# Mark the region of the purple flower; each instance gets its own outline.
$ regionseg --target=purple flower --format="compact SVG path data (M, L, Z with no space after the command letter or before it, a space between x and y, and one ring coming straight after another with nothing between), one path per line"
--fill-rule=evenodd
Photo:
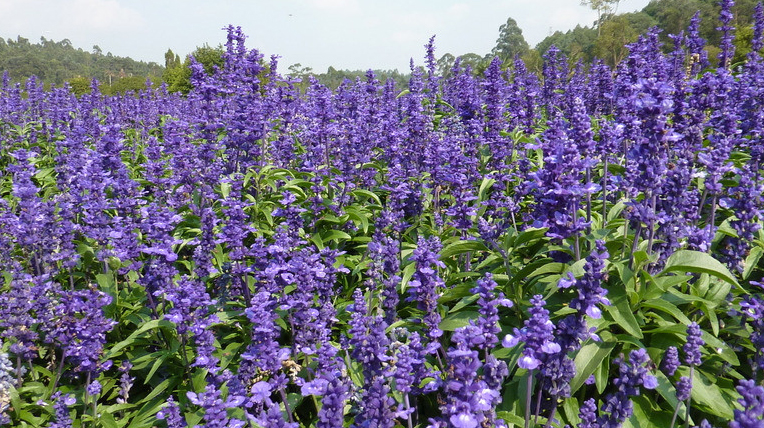
M423 320L426 336L431 341L427 346L428 353L433 353L439 346L438 338L443 334L439 327L441 319L438 309L438 298L442 289L445 287L445 283L438 273L437 268L446 266L439 259L439 252L441 248L440 240L435 235L429 238L419 237L418 244L411 257L416 264L416 269L408 285L409 296L407 301L417 301L417 307L424 312Z
M36 343L39 337L35 327L48 306L48 297L44 291L47 287L42 277L18 279L11 281L10 289L0 295L0 327L4 328L0 335L10 343L10 351L25 361L29 361L37 355L37 347ZM37 314L38 309L41 313Z
M121 374L120 379L120 383L119 394L116 400L118 404L127 404L129 397L129 392L133 385L135 378L129 375L129 372L132 367L132 365L128 360L124 360L120 366L119 371Z
M676 387L676 392L677 400L681 402L686 400L690 398L692 387L692 379L683 376L678 380Z
M688 35L687 46L691 55L692 75L698 74L700 70L705 69L708 65L707 51L705 49L706 42L700 35L700 25L701 19L699 10L693 15L688 28Z
M738 401L744 410L734 409L734 420L729 423L729 428L752 428L761 427L764 422L764 388L753 380L745 380L740 380L739 384L736 388L741 397Z
M756 294L743 297L740 306L740 310L738 313L741 317L741 323L745 326L750 326L751 329L750 340L755 349L755 352L750 361L751 364L755 370L760 370L764 365L764 301Z
M730 24L734 18L734 16L731 10L734 4L734 0L719 0L720 10L719 20L722 25L716 29L722 32L722 38L720 43L719 64L719 68L728 68L734 55L735 48L733 42L735 36L734 33L735 27L731 26Z
M207 385L204 392L199 394L189 391L186 394L190 402L202 408L204 413L203 419L205 423L205 427L223 428L234 427L239 428L244 426L245 422L234 418L228 418L226 410L230 407L236 407L241 404L240 397L233 397L229 396L227 400L223 401L221 391L213 385Z
M661 363L661 370L668 376L672 376L676 371L680 365L679 356L677 348L671 345L667 350Z
M476 286L470 291L479 296L478 303L478 311L480 315L474 324L481 330L484 341L477 349L489 351L497 344L498 340L497 336L500 331L498 324L499 319L498 310L498 306L512 307L512 302L504 297L503 292L496 296L494 290L497 286L491 273L487 273L484 278L479 279Z
M684 360L685 364L692 366L696 366L701 364L701 347L705 343L701 336L701 330L697 323L693 322L687 327L687 342L684 346L683 349L685 356Z
M514 329L514 334L505 336L502 343L506 348L520 342L525 344L522 355L517 363L519 367L529 370L533 370L539 367L542 362L542 355L546 353L553 353L561 351L559 345L554 343L554 325L549 319L549 312L543 307L546 303L543 299L541 295L535 295L531 300L532 307L529 310L530 318L524 322L524 326L522 330Z
M393 428L395 424L394 411L395 399L388 395L391 391L384 378L379 376L374 376L371 380L366 379L363 392L361 396L359 412L355 418L354 422L351 427L361 428L366 427Z
M603 414L598 419L599 426L606 427L618 427L633 414L632 396L640 395L640 388L653 389L657 387L657 379L651 375L645 365L650 361L644 348L630 352L628 362L619 357L613 361L619 366L619 376L613 380L613 385L617 387L617 391L607 396L601 410Z
M54 402L54 410L55 412L53 421L46 426L49 428L72 428L72 420L69 414L69 407L76 403L75 397L71 394L63 394L57 390L51 397Z
M104 364L110 364L110 362L99 363L106 340L106 335L117 323L104 316L104 307L111 303L111 296L92 288L85 290L59 290L58 303L53 310L54 327L46 338L47 342L57 343L63 350L64 355L75 368L74 372L97 374L104 370Z
M500 384L496 386L496 376L501 377L507 371L506 366L502 367L498 366L495 359L491 361L492 366L487 372L493 378L489 381L494 385L489 385L486 380L478 377L478 371L483 365L479 356L478 350L483 341L479 328L473 325L468 325L455 330L452 337L453 346L447 351L448 363L448 369L444 387L445 403L441 405L443 417L456 426L472 426L485 425L494 426L496 419L493 411L501 401L500 392L493 387L499 388Z
M271 403L267 407L267 409L261 412L259 416L254 419L256 423L264 427L283 428L298 428L298 423L294 422L286 422L283 417L279 405L276 403Z
M586 263L584 267L585 274L580 280L576 281L576 288L578 295L571 300L570 307L593 318L597 319L601 318L601 311L598 305L610 305L610 301L605 297L607 290L603 288L601 284L607 277L607 273L605 269L605 262L609 256L603 241L597 240L595 244L595 248L586 259Z
M96 396L101 393L102 387L101 383L97 380L93 380L89 385L88 384L86 390L88 394L92 396Z
M387 325L381 316L368 316L366 303L360 289L356 289L354 293L354 304L349 308L352 312L349 332L352 336L346 341L351 348L350 355L362 364L362 369L364 376L364 381L360 408L355 420L356 426L367 426L392 427L394 423L393 413L394 399L388 395L390 388L386 381L385 367L390 358L386 353L390 342L385 332Z
M185 420L181 414L178 404L175 401L172 396L167 398L167 405L160 410L157 414L157 418L164 420L167 424L168 428L182 428L187 426Z
M280 369L283 361L289 356L289 349L281 348L277 340L280 333L280 328L276 323L278 316L276 311L277 303L269 291L261 291L254 295L249 307L243 312L252 323L251 342L241 356L242 362L239 371L239 376L242 382L247 383L254 379L259 371L274 372Z
M325 390L323 392L322 403L322 407L318 414L318 421L316 426L319 428L330 428L342 425L343 421L346 401L350 398L351 395L347 380L342 377L338 372L327 381Z
M600 426L597 421L598 421L598 411L595 399L594 398L590 398L580 405L579 412L579 417L581 420L581 422L578 426L578 428L600 428Z
M17 386L17 380L15 376L15 370L6 353L0 351L0 426L6 424L10 424L10 419L7 413L10 406L10 401L11 389ZM2 347L2 341L0 341L0 350Z

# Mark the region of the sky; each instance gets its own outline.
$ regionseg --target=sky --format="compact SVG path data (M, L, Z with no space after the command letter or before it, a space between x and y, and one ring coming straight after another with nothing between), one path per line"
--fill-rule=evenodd
M337 69L361 70L374 69L408 71L410 58L423 65L424 47L430 37L435 35L436 58L448 52L456 56L468 53L487 54L495 46L500 27L510 17L516 20L527 42L533 46L555 31L566 31L578 25L592 25L597 14L578 0L220 0L0 0L0 37L15 39L20 35L35 43L42 37L56 41L68 38L75 47L90 51L97 44L103 52L149 62L164 63L164 54L169 49L183 57L199 46L225 44L226 32L222 29L229 25L240 26L247 37L246 47L257 49L267 57L278 55L281 72L296 63L322 74L330 65ZM650 0L620 0L618 13L641 10Z

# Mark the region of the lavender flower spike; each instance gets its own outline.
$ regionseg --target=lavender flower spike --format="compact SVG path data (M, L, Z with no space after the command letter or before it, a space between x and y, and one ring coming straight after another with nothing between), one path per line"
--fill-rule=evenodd
M734 409L734 420L729 423L729 428L752 428L764 426L764 387L757 385L754 380L741 380L736 389L743 396L737 401L742 405L743 410Z

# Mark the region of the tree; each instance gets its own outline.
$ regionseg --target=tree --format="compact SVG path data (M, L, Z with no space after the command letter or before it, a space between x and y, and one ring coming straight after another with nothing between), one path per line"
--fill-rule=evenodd
M289 73L287 74L291 77L303 79L312 74L314 74L312 67L303 66L299 63L296 63L289 66L288 69ZM334 70L333 67L329 67L327 74L331 74Z
M437 75L444 77L448 77L451 75L452 71L456 58L452 53L446 53L438 60L436 65L437 67Z
M185 60L182 64L173 62L175 66L166 68L161 80L167 82L169 92L179 92L186 94L192 89L191 80L191 56L199 63L202 64L207 74L213 74L216 68L222 68L224 64L223 55L225 51L222 45L212 49L208 44L195 49ZM169 49L165 56L167 61L172 52Z
M579 60L590 61L594 58L594 44L597 38L597 31L593 28L577 26L575 28L564 33L557 31L540 42L536 47L537 52L544 53L553 45L568 58L572 64Z
M78 96L88 93L92 92L91 80L84 77L80 76L73 78L68 81L70 90L73 93Z
M132 76L128 77L124 77L114 80L111 85L102 84L100 87L101 92L106 95L110 95L123 94L129 92L138 93L147 88L147 83L145 78L138 76Z
M167 69L176 67L181 65L180 57L176 54L170 49L164 54L165 60L165 68Z
M598 37L601 33L601 29L603 21L615 13L615 11L620 0L581 0L581 5L589 7L597 12L597 23Z
M480 75L483 73L490 63L490 61L487 56L483 57L475 53L468 53L458 57L460 61L461 67L470 67L471 71L476 75Z
M628 19L621 14L603 23L601 29L601 33L595 44L595 49L598 57L602 58L605 62L612 66L617 65L628 53L628 49L626 45L634 42L638 39L639 34L631 25Z
M502 24L499 29L499 36L497 40L496 45L491 52L492 56L498 56L501 61L505 63L513 61L516 55L523 55L529 50L529 46L523 36L522 31L515 20L510 17L505 24Z

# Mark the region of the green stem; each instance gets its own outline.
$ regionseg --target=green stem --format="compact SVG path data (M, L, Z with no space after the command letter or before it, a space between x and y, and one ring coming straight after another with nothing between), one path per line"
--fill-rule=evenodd
M677 402L677 403L674 411L672 417L670 428L674 428L675 424L682 402L680 401Z
M528 372L527 385L525 412L525 421L524 428L529 428L530 424L531 403L532 389L532 370Z
M21 358L18 354L16 357L16 365L17 385L21 386L22 382L22 363Z
M591 193L587 192L586 195L586 217L588 225L587 228L587 233L591 232L592 210L592 202ZM586 184L589 185L591 181L591 169L587 167L585 172L586 176Z
M534 415L534 424L537 424L541 408L542 391L541 386L538 392L536 399L536 403Z
M553 407L548 418L545 428L551 428L551 425L555 415L556 415L557 405L557 397L553 395L552 399L554 402Z
M282 385L279 389L280 394L282 398L289 421L289 422L293 424L295 422L292 413L291 409L289 405L287 395Z
M630 269L634 269L634 253L635 253L638 246L639 238L641 233L642 227L641 223L636 228L634 237L631 248L631 252L630 256L629 267Z
M404 403L406 407L407 413L407 427L409 428L413 428L413 423L411 414L410 409L411 409L408 392L404 396Z
M580 246L580 237L578 232L576 232L574 243L574 253L575 261L579 261L581 257ZM574 214L574 225L577 219L577 214Z
M607 224L607 185L608 161L606 156L604 162L603 178L602 179L603 183L602 186L602 206L603 226Z
M55 391L62 374L66 355L66 350L62 351L61 360L59 364L56 376L51 389L53 391Z
M687 428L689 427L690 417L689 412L690 414L691 402L692 398L691 397L691 393L687 400L686 404L685 415L685 420L684 427ZM694 364L690 366L689 380L690 378L690 392L692 389L692 382L694 375Z

